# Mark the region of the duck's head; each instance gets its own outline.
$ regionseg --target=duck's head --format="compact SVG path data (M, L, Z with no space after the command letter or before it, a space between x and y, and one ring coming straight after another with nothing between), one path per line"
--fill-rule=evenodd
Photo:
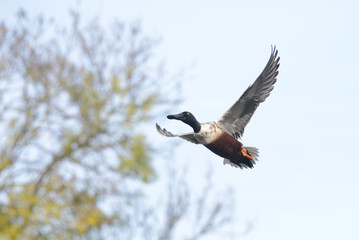
M168 115L167 118L170 119L174 119L179 120L189 125L193 128L194 132L197 133L200 131L201 127L200 123L199 123L193 115L189 112L186 111L178 114Z

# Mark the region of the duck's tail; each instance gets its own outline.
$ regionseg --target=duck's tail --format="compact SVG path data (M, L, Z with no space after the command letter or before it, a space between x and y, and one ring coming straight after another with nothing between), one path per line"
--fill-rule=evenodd
M253 160L254 161L258 161L259 155L259 150L257 148L253 147L243 146L243 147Z
M254 167L254 165L258 159L259 155L259 152L257 148L253 147L249 147L243 146L242 149L242 154L244 158L242 158L240 164L239 162L239 167L241 168L245 167L246 169L247 167L252 168Z
M238 159L232 159L230 160L225 158L223 162L224 166L225 164L229 164L234 167L240 167L241 169L246 168L253 168L255 163L255 161L257 161L259 157L259 152L257 148L253 147L249 147L243 146L242 149L242 157L241 157Z

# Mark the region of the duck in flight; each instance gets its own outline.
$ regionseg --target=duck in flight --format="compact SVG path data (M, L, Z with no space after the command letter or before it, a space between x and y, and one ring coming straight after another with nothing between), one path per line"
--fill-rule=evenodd
M159 133L167 137L179 137L196 144L202 144L214 153L224 158L223 164L230 164L231 166L243 168L252 168L259 156L257 148L245 146L237 139L242 137L245 128L260 103L264 101L270 94L274 87L278 73L279 63L280 58L278 55L278 50L274 47L268 62L262 72L253 84L249 86L239 99L216 121L204 123L199 123L192 113L186 111L181 113L167 116L168 119L174 119L182 121L192 127L194 132L191 133L175 135L163 128L163 130L156 122L156 127Z

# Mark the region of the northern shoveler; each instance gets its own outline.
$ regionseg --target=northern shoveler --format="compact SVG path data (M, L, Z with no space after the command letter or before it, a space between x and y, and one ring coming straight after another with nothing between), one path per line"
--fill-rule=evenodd
M272 50L271 55L267 64L262 72L256 80L253 85L249 86L239 99L216 121L204 123L199 123L191 113L186 111L175 115L168 115L166 118L180 120L193 128L194 132L192 133L175 135L162 128L156 123L156 126L159 133L167 137L179 137L196 144L202 144L216 154L224 158L223 164L230 164L231 166L243 168L252 168L259 156L257 148L244 146L237 139L242 137L245 128L259 104L264 101L270 94L276 81L276 78L278 74L279 62L278 50L274 47Z

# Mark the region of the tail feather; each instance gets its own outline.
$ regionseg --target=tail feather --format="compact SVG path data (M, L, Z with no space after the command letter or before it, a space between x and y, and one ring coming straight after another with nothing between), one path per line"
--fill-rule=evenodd
M243 148L244 148L253 159L253 160L258 161L259 155L259 150L257 148L253 147L244 146Z
M246 151L242 153L245 155L240 159L236 159L232 160L228 159L225 158L223 162L224 165L227 164L237 168L238 167L242 169L245 168L253 168L255 161L258 161L259 156L259 152L257 148L253 147L244 147L242 148Z

